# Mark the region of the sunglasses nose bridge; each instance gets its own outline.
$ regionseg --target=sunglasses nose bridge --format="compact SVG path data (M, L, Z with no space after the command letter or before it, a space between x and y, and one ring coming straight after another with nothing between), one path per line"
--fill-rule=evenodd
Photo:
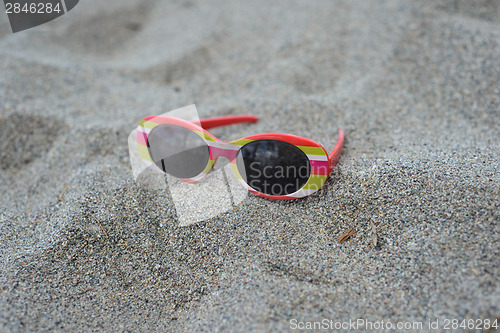
M211 157L215 164L219 157L223 157L228 160L231 161L235 159L237 155L239 150L241 147L240 146L228 143L218 142L210 142L209 145Z

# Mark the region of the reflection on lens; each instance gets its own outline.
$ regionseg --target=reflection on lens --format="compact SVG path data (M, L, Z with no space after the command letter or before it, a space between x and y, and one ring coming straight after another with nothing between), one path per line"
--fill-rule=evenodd
M190 178L198 175L203 171L207 164L209 159L209 148L206 143L202 138L192 131L183 127L172 125L160 125L152 129L148 136L148 147L151 158L158 167L165 172L173 176L180 178Z
M258 140L247 144L240 149L237 159L237 166L241 174L247 175L245 180L248 185L259 192L270 195L287 195L295 192L304 186L310 175L310 163L305 153L294 145L285 142L273 140Z

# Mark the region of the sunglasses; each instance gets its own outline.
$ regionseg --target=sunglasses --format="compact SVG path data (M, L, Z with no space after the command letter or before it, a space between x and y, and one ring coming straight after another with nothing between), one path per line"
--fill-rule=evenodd
M230 142L222 142L206 130L211 128L247 122L256 122L258 117L246 115L226 116L199 120L199 124L171 116L148 116L140 122L137 132L137 146L140 157L158 171L175 177L187 182L199 182L214 169L219 159L227 158L238 181L253 194L270 199L287 200L299 198L313 194L323 186L340 157L345 133L339 129L339 138L334 150L328 154L323 146L312 140L291 134L281 133L265 133L253 135Z

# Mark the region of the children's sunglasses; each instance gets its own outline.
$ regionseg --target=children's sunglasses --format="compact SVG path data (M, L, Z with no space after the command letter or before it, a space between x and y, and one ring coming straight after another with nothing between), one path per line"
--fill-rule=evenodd
M313 194L323 186L340 156L344 138L344 131L339 129L339 139L332 152L328 154L323 146L312 140L291 134L281 133L265 133L248 136L231 142L222 142L206 130L212 128L246 122L256 122L258 117L246 115L226 116L199 120L199 125L189 121L169 116L149 116L141 121L137 131L137 146L140 157L158 171L188 182L201 181L224 158L228 160L236 177L242 185L252 193L265 198L283 200L295 199Z

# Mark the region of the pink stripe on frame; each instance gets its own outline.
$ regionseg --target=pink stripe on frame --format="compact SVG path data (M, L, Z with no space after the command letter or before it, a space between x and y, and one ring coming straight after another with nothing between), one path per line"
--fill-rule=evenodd
M318 161L310 160L311 166L311 172L312 174L321 175L328 175L329 167L329 162L327 161Z
M178 178L184 182L189 183L194 183L197 181L195 180L183 178Z
M219 156L225 157L231 161L235 159L237 155L238 151L238 150L225 149L214 147L210 147L211 157L213 159L214 159Z
M147 134L141 131L137 131L137 143L142 145L147 146Z

